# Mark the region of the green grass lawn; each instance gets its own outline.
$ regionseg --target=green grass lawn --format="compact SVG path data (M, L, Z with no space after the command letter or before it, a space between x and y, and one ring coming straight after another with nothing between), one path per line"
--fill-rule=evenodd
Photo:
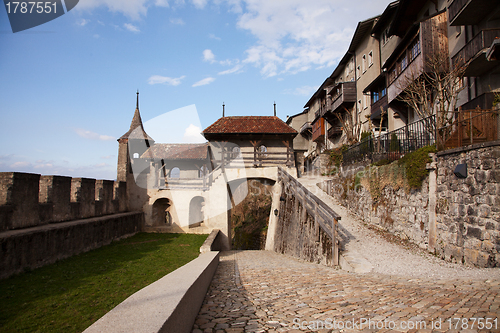
M135 292L199 256L199 249L208 235L180 234L149 234L141 233L134 236L95 250L63 260L53 264L0 281L0 332L81 332L118 304Z

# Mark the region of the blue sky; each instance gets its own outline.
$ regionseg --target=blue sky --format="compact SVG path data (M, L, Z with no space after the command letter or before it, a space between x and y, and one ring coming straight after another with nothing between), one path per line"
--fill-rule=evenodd
M143 120L154 133L148 133L159 143L162 132L178 135L165 136L173 141L193 141L197 128L204 129L222 116L222 102L226 104L226 115L273 115L273 102L277 103L277 115L285 121L286 116L301 112L304 105L317 88L332 71L345 52L358 22L381 13L390 0L359 0L353 1L321 0L81 0L73 10L50 22L22 32L12 33L5 8L0 8L0 112L2 129L0 133L0 171L15 171L110 179L116 179L117 139L129 129L135 106L137 88L140 93L140 109ZM163 115L171 110L178 110L168 116Z

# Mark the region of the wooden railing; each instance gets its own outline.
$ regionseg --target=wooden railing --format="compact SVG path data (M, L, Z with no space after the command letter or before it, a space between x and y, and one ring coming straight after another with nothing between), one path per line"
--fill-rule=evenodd
M334 210L307 189L296 179L289 174L286 170L281 167L278 167L278 181L283 182L284 186L287 188L286 193L294 197L300 202L301 206L305 208L310 216L314 217L315 222L324 233L330 238L332 246L332 261L334 266L338 266L339 262L339 253L340 239L338 233L338 222L342 218Z
M452 58L452 63L453 67L465 64L475 56L479 52L484 49L491 46L494 39L500 37L500 29L485 29L480 32L471 40L459 51Z
M450 5L448 8L450 22L454 22L453 21L460 12L465 5L470 1L468 0L454 0Z
M500 139L499 132L499 110L486 110L476 109L474 110L460 110L455 113L455 121L450 125L439 129L443 136L443 147L439 147L442 149L447 149L466 146L469 145L493 141Z

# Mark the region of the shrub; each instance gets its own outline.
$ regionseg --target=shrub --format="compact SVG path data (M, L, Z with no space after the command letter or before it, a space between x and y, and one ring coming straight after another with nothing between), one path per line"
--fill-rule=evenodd
M400 150L400 142L396 134L394 133L391 134L390 146L389 148L391 152L399 152Z
M434 153L437 151L435 145L431 145L419 149L413 152L407 154L402 158L398 162L399 165L405 165L406 176L408 183L409 189L420 189L423 181L429 173L426 168L426 164L432 162L431 158L427 155L430 153Z

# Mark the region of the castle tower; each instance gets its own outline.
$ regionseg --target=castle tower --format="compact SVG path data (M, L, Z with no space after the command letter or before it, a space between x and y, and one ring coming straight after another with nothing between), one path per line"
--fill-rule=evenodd
M119 147L117 169L117 181L127 181L127 174L133 174L132 164L132 160L137 160L138 163L141 156L150 146L154 144L154 140L145 132L139 110L139 92L137 92L137 99L135 112L129 130L118 139Z

